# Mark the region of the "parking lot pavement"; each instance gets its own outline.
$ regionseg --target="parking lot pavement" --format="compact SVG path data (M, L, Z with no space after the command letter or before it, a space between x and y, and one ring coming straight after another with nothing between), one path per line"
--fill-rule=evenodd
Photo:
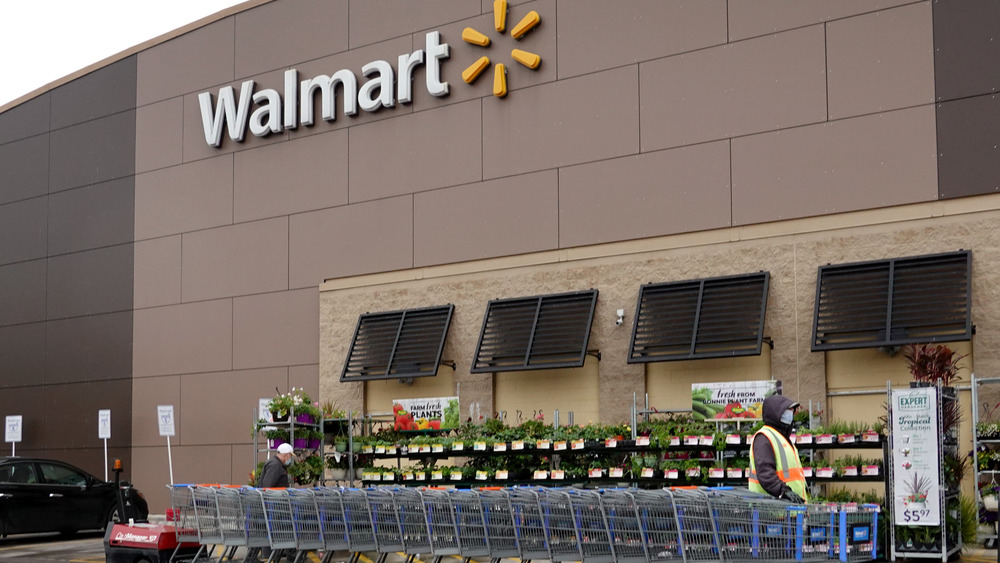
M105 563L105 556L103 542L103 534L98 532L77 535L72 539L64 539L58 535L46 534L15 536L0 540L0 563L14 562L21 563L32 562L45 563L66 562L89 563Z

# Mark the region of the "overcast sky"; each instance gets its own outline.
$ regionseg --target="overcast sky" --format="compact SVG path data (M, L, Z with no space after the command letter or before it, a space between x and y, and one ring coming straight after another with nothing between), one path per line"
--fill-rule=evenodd
M0 106L49 83L133 46L236 4L244 0L0 0L0 77Z

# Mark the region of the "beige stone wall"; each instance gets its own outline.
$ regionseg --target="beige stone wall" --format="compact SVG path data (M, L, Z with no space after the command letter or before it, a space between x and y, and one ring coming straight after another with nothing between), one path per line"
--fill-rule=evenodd
M320 395L359 409L362 404L362 384L340 384L339 377L358 316L367 311L384 311L455 303L456 309L443 358L456 361L455 380L460 383L464 414L469 401L481 402L484 411L494 409L493 376L468 373L488 300L598 288L600 293L589 347L599 349L600 420L607 422L627 420L633 394L646 392L646 367L625 362L640 284L728 275L768 270L771 278L764 334L775 341L770 355L770 376L783 381L786 395L826 403L828 386L839 390L867 386L866 378L847 375L827 378L831 366L846 375L862 365L880 373L871 377L874 387L884 387L881 359L873 352L827 354L810 352L817 267L823 265L969 249L973 251L973 320L978 329L970 348L987 351L978 355L976 367L982 375L997 373L999 359L988 350L996 350L1000 333L996 280L1000 274L1000 210L1000 196L986 196L961 203L922 204L887 210L716 231L565 251L327 281L320 289ZM747 378L747 359L733 362L729 375L735 379ZM720 380L728 371L717 364L705 373L706 380ZM625 308L627 323L615 326L615 309ZM688 369L714 365L692 362ZM766 369L753 368L754 376L766 374Z

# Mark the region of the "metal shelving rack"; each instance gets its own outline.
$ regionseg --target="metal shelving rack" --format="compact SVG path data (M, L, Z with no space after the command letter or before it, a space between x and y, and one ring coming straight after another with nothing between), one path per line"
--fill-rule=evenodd
M289 434L289 443L294 444L295 434L295 428L302 428L316 430L322 432L324 427L324 420L321 414L319 421L312 423L308 423L296 422L294 408L289 414L288 421L274 422L261 421L255 408L253 416L253 424L254 430L253 434L254 462L253 468L256 468L260 460L260 453L267 453L266 459L270 459L270 453L276 450L266 447L267 441L264 442L265 447L262 449L259 441L261 431L266 427L287 427ZM324 448L324 444L325 440L320 440L320 444L318 449L308 449L296 448L296 451L315 451L325 463ZM324 482L322 474L319 481Z
M936 552L924 551L907 551L897 550L895 538L896 534L895 514L889 520L891 561L898 558L911 559L938 559L946 563L952 555L961 551L963 545L960 530L953 534L955 538L954 544L949 546L948 539L947 513L949 509L948 503L953 502L957 511L959 491L947 491L945 480L943 459L946 451L957 450L958 446L957 442L946 445L943 423L943 405L945 401L958 401L957 393L949 396L939 382L936 386L937 394L937 414L938 456L942 461L939 466L939 509L941 550ZM888 445L889 456L888 471L888 493L886 499L886 505L891 514L895 496L893 488L895 468L895 464L892 458L893 446L892 423L893 419L892 406L892 390L891 382L887 382L887 396L889 440ZM951 429L957 433L957 428Z
M976 496L977 505L981 510L983 506L983 500L978 486L983 475L989 475L991 480L997 481L1000 470L979 470L977 456L980 445L1000 445L1000 439L983 439L979 437L977 429L981 417L978 389L980 385L1000 383L1000 377L978 378L972 372L971 377L972 417L973 451L972 463L976 488ZM977 540L998 540L997 526L993 526L995 531L991 534L977 534Z

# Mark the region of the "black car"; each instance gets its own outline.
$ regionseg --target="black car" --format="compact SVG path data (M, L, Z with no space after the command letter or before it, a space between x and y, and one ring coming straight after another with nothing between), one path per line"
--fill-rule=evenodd
M109 521L121 520L115 483L104 481L64 462L45 459L14 457L0 457L0 536L5 537L10 534L45 532L56 532L71 534L77 531L103 529ZM123 482L120 487L125 494L125 519L145 520L148 515L148 506L143 496L138 490Z

